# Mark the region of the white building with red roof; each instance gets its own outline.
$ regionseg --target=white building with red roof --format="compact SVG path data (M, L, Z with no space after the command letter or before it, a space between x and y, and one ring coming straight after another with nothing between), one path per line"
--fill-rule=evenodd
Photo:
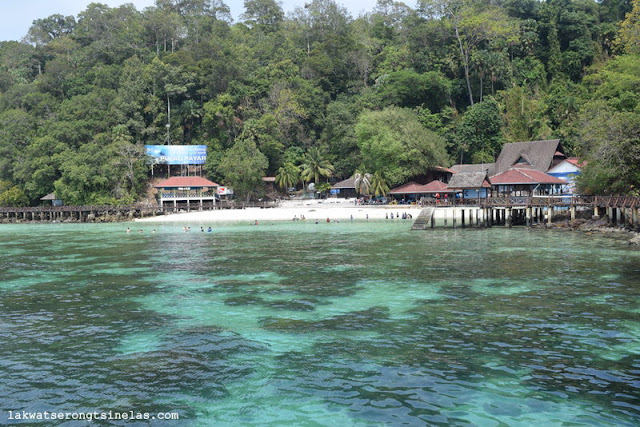
M538 170L531 168L515 166L490 178L493 188L500 194L508 194L512 196L526 196L545 195L562 194L563 187L567 185L567 181Z
M192 203L201 209L205 203L215 204L218 197L217 193L220 186L216 183L202 177L193 177L172 177L154 185L158 192L159 202L162 207L166 203L171 203L175 208L179 204L186 204L187 209L191 209Z

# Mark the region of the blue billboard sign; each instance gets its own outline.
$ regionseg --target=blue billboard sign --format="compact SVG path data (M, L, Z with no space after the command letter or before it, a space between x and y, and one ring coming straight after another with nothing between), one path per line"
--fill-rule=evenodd
M146 151L149 156L153 157L156 164L179 165L190 165L205 164L207 152L206 154L207 145L145 145Z

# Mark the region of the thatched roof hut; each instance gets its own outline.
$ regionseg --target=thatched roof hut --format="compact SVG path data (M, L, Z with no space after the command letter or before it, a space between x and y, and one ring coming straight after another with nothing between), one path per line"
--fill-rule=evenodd
M491 182L486 172L471 172L469 173L458 173L453 175L448 185L449 189L457 190L478 189L487 188L491 188Z
M490 175L496 175L504 172L515 165L525 165L542 172L547 172L549 169L567 158L559 139L553 140L545 140L524 142L508 143L504 145L492 171Z

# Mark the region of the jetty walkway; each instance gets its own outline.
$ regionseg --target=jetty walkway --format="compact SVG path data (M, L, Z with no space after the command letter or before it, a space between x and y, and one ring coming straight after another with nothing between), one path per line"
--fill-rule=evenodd
M255 207L266 208L276 207L278 203L274 202L245 203L233 201L219 201L215 203L203 203L195 206L189 203L167 204L163 206L150 203L141 203L125 205L50 206L32 207L0 207L0 223L23 222L113 222L131 220L135 218L142 218L151 216L164 215L172 213L222 209Z
M640 227L640 197L628 196L557 196L511 197L493 197L478 199L455 199L445 202L425 198L422 203L425 207L414 223L413 229L425 229L440 226L450 227L467 226L489 227L497 225L511 226L517 224L529 226L546 222L550 225L556 217L561 217L575 220L578 214L596 219L605 216L611 224Z

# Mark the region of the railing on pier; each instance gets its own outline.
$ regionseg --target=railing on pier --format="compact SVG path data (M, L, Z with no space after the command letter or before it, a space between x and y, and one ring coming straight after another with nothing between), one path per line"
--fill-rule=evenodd
M460 199L452 198L446 201L427 198L422 199L421 204L425 206L474 206L486 208L495 207L576 207L582 206L589 207L635 208L640 206L640 197L632 196L526 196L500 196L474 199Z
M161 205L152 203L136 203L128 205L95 205L73 206L46 206L24 207L0 207L0 220L24 220L41 221L70 219L80 221L86 221L103 216L115 216L116 218L135 217L181 212L187 212L201 210L227 209L262 208L275 208L280 203L273 201L251 202L240 202L233 200L222 200L216 202L212 201L203 201L203 204L186 202L178 203L165 203Z

